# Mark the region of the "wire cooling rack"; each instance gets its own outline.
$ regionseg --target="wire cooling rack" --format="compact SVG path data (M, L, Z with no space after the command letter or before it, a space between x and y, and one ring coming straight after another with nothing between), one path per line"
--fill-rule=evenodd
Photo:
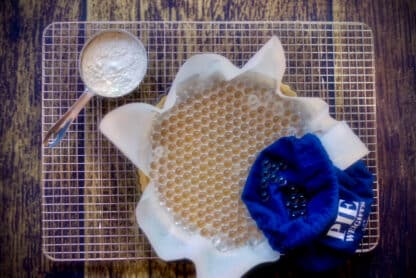
M367 164L376 177L374 184L375 201L366 232L358 252L368 252L377 245L379 237L379 198L377 176L377 152L374 47L372 32L367 26L358 23L294 22L67 22L50 24L44 31L42 45L42 136L84 91L84 87L78 73L78 57L84 42L98 31L110 28L124 29L138 36L148 50L149 64L148 72L139 90L129 96L118 99L107 99L95 97L70 127L65 137L56 148L42 148L42 230L44 254L53 260L66 261L95 260L143 259L156 256L135 222L134 209L140 197L140 191L136 169L98 130L98 125L103 115L122 104L139 101L154 104L167 92L180 65L193 54L204 52L214 52L225 56L238 66L242 65L273 35L278 35L286 52L287 66L284 82L288 84L302 96L321 97L330 104L330 112L333 117L347 122L370 149L370 154L366 157Z

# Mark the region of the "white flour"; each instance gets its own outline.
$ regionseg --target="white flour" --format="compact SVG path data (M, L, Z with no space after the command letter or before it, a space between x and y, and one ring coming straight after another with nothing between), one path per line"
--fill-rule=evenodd
M143 78L145 74L147 66L147 58L145 50L139 42L122 32L108 32L100 35L92 41L84 51L82 58L81 64L83 79L87 87L93 92L103 96L111 97L115 97L123 95L131 91L137 87Z

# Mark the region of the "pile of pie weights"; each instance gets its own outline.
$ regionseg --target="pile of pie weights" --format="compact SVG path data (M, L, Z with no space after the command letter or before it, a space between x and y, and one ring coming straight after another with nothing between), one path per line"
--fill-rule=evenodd
M303 119L293 98L284 98L275 93L273 82L264 82L255 78L243 76L230 81L223 81L202 87L189 85L178 99L173 107L155 120L151 136L152 144L152 157L150 177L156 188L160 204L165 208L175 224L182 229L192 234L197 233L203 237L208 238L218 250L225 251L248 245L254 246L263 241L264 237L249 214L240 197L251 166L259 152L282 136L294 135L299 136L303 133Z

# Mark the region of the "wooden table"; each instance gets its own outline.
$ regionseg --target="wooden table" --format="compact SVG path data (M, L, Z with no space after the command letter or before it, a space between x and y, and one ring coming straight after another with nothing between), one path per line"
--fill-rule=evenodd
M187 261L168 263L157 260L104 263L53 263L41 255L41 190L40 186L41 166L40 160L41 76L41 38L43 29L53 21L130 20L296 20L329 21L357 21L367 23L374 31L375 43L379 164L381 240L377 249L368 254L354 257L344 266L323 275L330 277L415 277L416 273L416 53L416 2L412 0L385 1L348 1L344 0L326 1L271 1L211 1L195 0L191 1L79 0L5 1L0 4L0 60L1 72L0 89L2 104L0 126L0 163L1 167L0 206L1 223L0 234L0 272L2 277L29 277L34 276L59 277L63 276L78 277L86 276L97 277L192 277L196 274L193 265ZM285 263L284 259L277 263L257 267L246 277L298 277L304 275Z

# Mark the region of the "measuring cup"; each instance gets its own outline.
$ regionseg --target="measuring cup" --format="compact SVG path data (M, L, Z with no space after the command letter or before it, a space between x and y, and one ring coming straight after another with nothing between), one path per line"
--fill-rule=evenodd
M85 85L85 89L83 93L69 109L53 126L47 133L43 140L43 145L49 147L53 147L57 145L63 137L70 125L93 96L98 95L104 97L120 97L130 93L137 88L146 73L147 67L147 56L146 51L142 43L137 37L126 31L110 29L98 33L88 40L83 47L79 57L79 71L81 79ZM116 64L121 61L126 63L130 66L128 75L123 76L124 69ZM105 56L109 49L114 56ZM137 65L137 71L131 67ZM106 68L108 72L103 72ZM111 79L104 79L107 77Z

